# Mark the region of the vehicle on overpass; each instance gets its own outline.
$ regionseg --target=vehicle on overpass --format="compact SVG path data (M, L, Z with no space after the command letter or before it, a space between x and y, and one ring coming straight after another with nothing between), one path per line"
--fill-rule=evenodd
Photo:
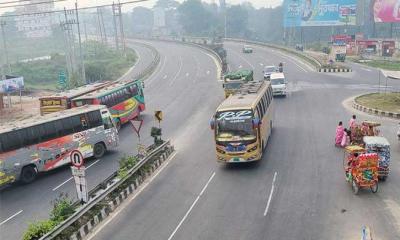
M246 70L242 69L244 70L239 70L234 72L230 72L224 75L224 82L223 86L225 94L225 99L239 89L243 83L247 83L248 82L253 81L253 71L251 70Z
M120 82L109 85L94 92L89 93L80 97L73 99L73 107L77 107L85 105L106 105L110 111L113 118L116 124L118 129L122 126L121 125L139 116L141 112L145 110L145 106L143 90L143 84L141 80L134 80L136 81L124 82Z
M108 80L107 82L102 82L90 84L80 87L74 89L68 90L48 96L42 97L39 99L40 103L40 111L41 115L50 113L60 111L71 108L72 99L86 94L97 90L110 84Z
M118 134L108 109L104 106L85 106L83 107L75 108L10 123L0 126L0 185L6 184L19 180L24 183L32 182L40 172L46 172L69 163L71 151L76 150L80 151L84 158L92 157L101 158L107 150L117 147L119 139Z
M222 163L243 162L247 162L260 160L269 138L272 130L273 104L272 88L269 82L264 81L260 82L251 82L242 85L240 91L230 96L220 104L210 122L211 129L214 131L214 138L216 145L216 149L217 161Z
M242 49L242 52L245 53L252 53L253 52L253 48L247 45L244 45Z
M264 79L265 80L269 80L272 73L278 72L277 71L277 70L276 66L271 65L269 66L265 66L263 71Z
M270 77L270 80L273 91L273 95L275 96L278 95L282 96L286 96L287 92L287 88L286 83L287 83L285 77L283 73L272 73Z

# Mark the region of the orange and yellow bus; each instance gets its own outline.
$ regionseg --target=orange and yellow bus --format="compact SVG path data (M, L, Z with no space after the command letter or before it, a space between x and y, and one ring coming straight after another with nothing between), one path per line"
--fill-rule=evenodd
M250 82L241 86L240 90L223 101L217 109L215 114L210 121L211 128L214 132L214 138L216 145L216 149L217 161L225 163L238 162L245 162L256 161L262 159L262 155L272 131L273 107L273 103L272 88L269 82L264 81L262 82Z
M136 81L114 83L108 86L74 99L73 99L72 103L73 107L77 107L85 105L106 105L111 113L114 120L118 129L123 124L139 116L141 112L145 110L144 96L143 91L143 85L141 80L134 80Z
M42 116L49 113L56 112L71 108L72 99L86 94L97 90L101 88L110 84L110 82L102 82L90 84L80 87L62 92L52 95L43 97L39 99L40 103L40 112Z

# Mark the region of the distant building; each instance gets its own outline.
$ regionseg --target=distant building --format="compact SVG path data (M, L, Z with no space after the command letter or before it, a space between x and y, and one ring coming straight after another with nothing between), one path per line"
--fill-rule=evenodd
M18 16L16 20L16 26L18 30L24 33L26 37L31 38L40 38L49 37L52 33L52 27L55 23L54 14L47 12L54 10L54 1L49 1L43 4L44 0L20 0L20 4L25 6L17 7L16 12L19 14L28 14L26 15ZM42 3L40 4L33 4L35 3Z

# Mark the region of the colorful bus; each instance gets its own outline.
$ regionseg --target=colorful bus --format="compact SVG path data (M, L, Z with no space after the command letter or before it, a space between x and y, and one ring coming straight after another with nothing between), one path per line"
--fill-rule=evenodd
M272 87L268 81L250 82L242 85L240 91L230 96L221 103L210 122L211 127L214 132L214 138L216 145L216 149L217 161L225 163L238 162L247 162L260 160L269 138L272 130L273 102Z
M82 154L84 158L92 157L99 158L108 150L117 147L119 142L117 130L112 120L111 115L105 106L86 106L78 108L70 109L14 122L0 126L0 185L13 182L19 180L24 183L32 182L36 177L38 173L48 171L64 165L70 162L70 153L74 150L79 150Z
M77 107L82 106L87 104L92 105L99 105L97 104L105 105L108 107L115 122L118 129L123 124L139 116L141 112L145 110L144 96L143 92L142 81L138 80L134 81L126 82L121 82L115 83L88 94L82 96L77 98L73 99L73 107Z
M52 95L43 97L39 99L40 103L40 111L41 115L50 113L60 111L71 108L72 99L86 94L97 90L101 88L110 84L110 82L102 82L90 84L80 87L62 92Z

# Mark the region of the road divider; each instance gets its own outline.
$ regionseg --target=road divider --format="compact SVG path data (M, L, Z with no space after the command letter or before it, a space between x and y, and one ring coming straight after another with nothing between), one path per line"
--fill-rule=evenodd
M122 176L118 171L115 172L89 192L89 201L81 207L78 201L73 204L76 209L74 213L55 227L49 232L40 238L40 240L54 239L58 240L65 239L75 240L85 238L94 227L105 219L131 194L135 192L143 182L153 174L169 157L174 152L174 148L170 141L166 141L159 145L151 145L148 149L148 153L146 157L137 156L138 162Z

